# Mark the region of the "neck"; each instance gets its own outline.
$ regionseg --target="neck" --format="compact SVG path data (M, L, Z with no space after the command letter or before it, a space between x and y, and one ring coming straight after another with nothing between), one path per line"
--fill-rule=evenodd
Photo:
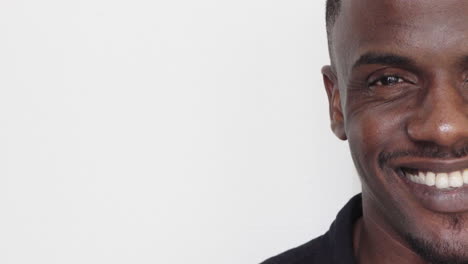
M398 236L386 230L388 230L382 223L379 218L372 217L372 214L365 214L355 223L353 240L354 248L354 252L357 263L362 264L378 263L381 264L393 263L406 264L425 264L427 263L423 260L409 248L401 242Z

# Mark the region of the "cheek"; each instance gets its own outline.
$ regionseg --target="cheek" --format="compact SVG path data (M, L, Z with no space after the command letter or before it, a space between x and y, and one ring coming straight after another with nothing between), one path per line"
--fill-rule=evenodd
M408 141L405 139L403 115L396 115L392 112L378 111L372 110L346 117L346 131L351 153L355 164L361 178L367 181L377 173L379 168L378 163L378 155L384 151L389 152L405 149Z
M370 163L372 159L377 153L381 147L388 139L390 131L384 127L384 122L375 116L362 114L347 120L346 133L348 137L350 148L354 158L358 158L360 160L364 160L368 163Z
M403 150L408 143L408 138L406 135L406 121L410 115L410 111L401 107L394 107L393 105L381 106L375 107L370 107L362 108L357 111L351 111L345 117L345 129L351 149L351 151L363 158L365 158L368 163L375 160L369 160L377 157L381 151Z

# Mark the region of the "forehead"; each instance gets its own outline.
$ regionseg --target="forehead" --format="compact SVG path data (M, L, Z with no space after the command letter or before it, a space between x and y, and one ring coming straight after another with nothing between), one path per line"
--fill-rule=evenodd
M353 62L362 54L369 52L390 52L421 60L430 58L432 60L448 60L461 54L468 55L468 1L463 0L343 0L342 6L332 33L333 43L333 49L336 65L343 70L349 70Z

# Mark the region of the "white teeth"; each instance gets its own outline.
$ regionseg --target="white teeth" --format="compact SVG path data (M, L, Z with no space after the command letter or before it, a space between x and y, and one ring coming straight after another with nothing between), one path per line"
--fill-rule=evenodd
M426 173L425 184L429 186L434 186L436 182L436 177L435 173L432 172L428 172ZM467 174L467 180L468 178L468 172Z
M424 173L423 172L419 172L418 177L420 185L421 184L425 184L425 179L426 177Z
M466 184L468 184L468 169L465 169L463 172L462 176L463 178L463 182Z
M463 184L463 179L461 174L460 171L457 171L449 173L449 183L450 187L461 187Z
M446 173L437 173L436 176L436 187L440 189L444 188L448 188L449 187L448 174Z
M416 174L412 174L407 172L405 172L406 177L411 181L415 183L422 184L429 186L434 186L439 189L443 189L452 187L455 188L463 186L463 184L468 184L468 169L461 171L454 171L447 173L424 172L421 171Z

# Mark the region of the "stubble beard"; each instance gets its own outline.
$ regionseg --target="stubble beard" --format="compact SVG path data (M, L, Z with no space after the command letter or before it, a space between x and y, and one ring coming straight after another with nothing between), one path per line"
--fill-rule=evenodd
M461 214L453 213L455 214L448 214L440 215L444 223L444 227L452 233L443 239L428 238L427 236L405 230L402 236L413 251L429 263L434 264L468 264L468 216ZM456 157L458 158L468 156L468 144L462 148L449 152L442 152L436 147L427 146L416 151L406 150L408 151L386 152L380 153L378 160L379 167L383 169L385 164L390 160L400 157L410 156L436 158ZM408 216L400 215L400 219L404 219L408 220ZM464 232L466 235L462 236Z
M452 235L452 239L448 238L441 240L430 239L421 237L413 233L405 233L404 238L408 244L413 250L416 253L429 263L434 264L468 264L468 240L460 240L460 234L467 231L468 227L464 217L457 214L453 214L445 217L449 224Z

